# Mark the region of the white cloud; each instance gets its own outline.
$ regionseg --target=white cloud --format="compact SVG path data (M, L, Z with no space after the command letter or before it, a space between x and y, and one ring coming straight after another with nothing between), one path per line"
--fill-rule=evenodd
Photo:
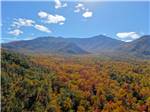
M66 18L60 15L54 15L56 16L50 15L49 15L47 19L47 23L60 23L61 21L61 23L65 21L66 19Z
M80 3L76 5L75 8L74 12L78 13L78 11L79 13L82 9L84 12L85 8L83 4Z
M65 23L62 22L60 23L59 24L59 25L63 25Z
M20 28L25 27L34 27L34 28L39 30L43 32L50 33L51 31L46 27L42 25L37 24L34 20L22 18L17 18L19 19L14 19L13 23L12 23L10 28L8 29L12 30L7 33L15 36L18 36L24 32L20 30ZM43 19L45 23L49 23L49 24L51 23L56 24L63 25L65 20L66 20L66 18L60 15L53 15L43 11L40 11L38 14L39 17Z
M93 13L91 10L90 12L88 8L85 8L84 4L80 3L78 3L75 7L75 8L74 12L77 13L81 12L82 11L83 12L82 16L85 18L87 18L92 17Z
M39 30L43 32L50 33L51 31L46 27L45 26L36 24L34 27Z
M55 0L55 8L57 9L65 7L67 7L67 3L61 3L61 1L59 0Z
M87 11L83 13L82 16L86 18L92 17L93 13L91 11Z
M56 24L60 24L65 23L63 22L67 19L63 16L59 15L53 15L43 11L40 11L38 14L40 18L44 19L44 22L47 23L52 24L50 23Z
M140 38L141 35L135 32L121 32L116 34L119 39L123 41L129 42L136 39Z
M7 33L14 35L14 36L18 36L22 34L24 32L19 29L15 29L15 30L10 31Z
M64 17L60 15L49 15L47 19L46 23L55 23L56 24L61 22L61 23L65 21L66 20L65 17Z
M19 28L23 26L34 26L32 25L36 22L30 19L20 18L19 19L15 19L15 20L11 26L17 28Z
M38 14L39 17L42 18L46 18L48 15L46 12L42 11L41 10Z
M15 36L18 36L24 32L20 30L20 28L25 27L34 27L34 28L39 30L43 32L50 33L51 31L46 27L42 25L36 24L36 22L30 19L18 18L20 19L14 19L14 21L11 26L13 28L10 28L11 32L10 30L8 33ZM41 18L45 18L47 13L40 11L42 12L38 12L40 13L38 14Z

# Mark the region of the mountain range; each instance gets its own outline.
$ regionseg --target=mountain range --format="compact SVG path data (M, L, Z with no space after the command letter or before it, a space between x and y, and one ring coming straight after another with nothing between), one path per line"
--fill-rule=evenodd
M140 38L131 42L125 42L115 39L102 35L98 35L93 37L87 38L73 38L53 37L41 37L31 40L18 41L2 44L2 48L3 48L19 52L28 53L33 53L50 54L77 55L90 54L94 54L99 55L97 54L114 55L128 55L137 57L148 58L150 57L150 35L147 35L143 36Z

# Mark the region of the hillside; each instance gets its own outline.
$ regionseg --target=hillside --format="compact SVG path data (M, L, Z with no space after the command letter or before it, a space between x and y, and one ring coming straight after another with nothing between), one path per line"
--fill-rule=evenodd
M148 35L140 38L131 42L124 42L119 40L113 39L109 37L101 35L100 35L89 38L72 38L52 37L42 37L31 40L23 41L12 42L4 44L2 44L2 47L7 49L24 53L33 53L39 54L37 53L44 54L52 54L71 55L81 55L85 54L102 55L113 57L128 57L126 56L132 57L145 58L150 59L150 36Z
M148 112L150 105L150 81L150 62L146 61L139 61L129 62L121 61L103 60L98 58L86 57L67 57L69 58L62 57L42 56L38 55L34 56L28 56L10 51L2 50L1 87L1 98L2 112L20 112L24 111L29 112L134 112Z
M109 37L102 35L98 35L90 38L69 38L68 40L72 42L77 44L78 46L85 50L94 54L96 53L97 54L103 52L108 52L113 51L117 48L122 44L125 42L119 40L113 39Z
M66 40L62 38L48 37L40 37L42 38L38 38L33 40L21 41L13 42L6 44L2 45L2 47L15 51L23 52L28 53L40 53L51 54L49 53L54 54L86 54L87 52L83 50L83 49L79 47L75 44L70 42L64 41Z
M150 36L148 35L144 35L146 36L143 36L140 38L136 40L125 44L119 48L119 50L129 53L133 54L139 57L149 57L150 55Z
M85 54L89 52L90 53L94 53L107 52L112 51L119 47L123 42L124 44L124 42L117 40L101 35L97 36L89 38L73 38L51 37L43 37L32 40L24 41L12 42L7 44L1 45L5 48L11 49L15 51L21 51L37 53L45 53L50 54L48 53L65 54Z

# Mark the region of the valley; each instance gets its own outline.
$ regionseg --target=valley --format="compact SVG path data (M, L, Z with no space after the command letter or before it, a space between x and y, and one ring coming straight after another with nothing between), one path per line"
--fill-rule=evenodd
M2 93L2 111L8 111L6 112L14 111L23 112L21 111L36 112L148 112L150 108L150 60L137 60L133 59L129 60L116 60L109 58L104 58L99 56L93 57L89 55L81 56L76 56L46 55L26 55L2 49L2 60L1 77L2 87L1 85Z

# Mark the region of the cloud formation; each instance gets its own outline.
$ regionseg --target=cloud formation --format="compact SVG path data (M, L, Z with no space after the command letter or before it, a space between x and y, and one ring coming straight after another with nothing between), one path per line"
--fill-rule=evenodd
M22 18L17 18L19 19L14 19L13 23L12 24L10 29L12 30L7 33L10 34L14 36L18 36L24 33L23 32L23 31L20 30L20 28L25 27L33 27L38 30L43 32L50 33L51 31L46 27L42 25L37 24L34 20ZM43 15L45 14L43 13L40 14L41 17L45 17L47 15Z
M92 17L93 13L91 11L87 11L83 13L82 16L86 18Z
M85 8L84 5L80 3L76 5L75 8L74 12L78 13L79 12L83 10L84 12Z
M21 35L21 34L24 32L19 29L17 29L7 32L12 35L17 36Z
M18 19L14 19L14 21L11 26L17 28L19 28L23 26L34 26L32 25L36 22L30 19L20 18Z
M60 24L60 25L64 24L64 23L66 19L65 17L61 15L56 15L58 14L54 15L53 15L43 11L40 11L38 14L39 17L45 20L44 21L44 22L49 24L53 23L54 24Z
M117 33L116 35L120 40L128 42L132 41L136 39L140 38L141 35L135 32L119 32L121 33Z
M48 13L44 12L45 11L40 11L38 14L38 15L40 18L44 18L48 17Z
M90 12L88 8L85 8L84 4L80 3L78 3L75 7L75 8L74 12L77 13L78 13L82 11L83 12L82 16L85 18L89 18L92 17L93 13L91 10Z
M51 31L46 27L45 26L36 24L34 27L39 30L43 32L50 33Z
M67 7L67 3L63 3L59 0L55 0L55 8L57 9L65 7Z

